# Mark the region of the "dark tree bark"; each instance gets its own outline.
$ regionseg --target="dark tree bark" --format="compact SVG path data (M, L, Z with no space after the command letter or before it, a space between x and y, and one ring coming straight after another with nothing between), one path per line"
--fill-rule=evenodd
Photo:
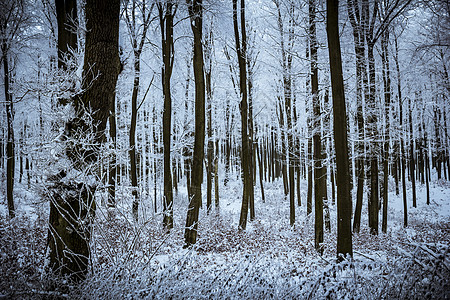
M110 103L109 126L109 131L111 147L111 150L109 162L108 187L108 201L107 203L108 207L116 207L116 198L115 196L117 180L117 160L116 153L117 145L116 140L117 136L116 115L115 101Z
M347 119L343 80L341 55L339 35L338 15L339 15L339 0L327 0L327 28L328 46L330 62L332 92L333 104L334 126L334 137L336 153L337 177L337 255L347 255L352 256L352 242L351 221L352 205L350 189L349 157L348 154L347 129Z
M7 127L6 148L6 168L7 190L7 199L8 213L10 218L15 218L15 211L13 194L14 186L15 161L14 136L14 130L13 123L14 119L13 96L10 90L10 76L8 50L8 46L5 39L3 39L1 47L2 49L2 60L4 76L4 89L6 104Z
M426 191L427 201L426 200L427 205L430 205L430 194L429 175L429 165L428 146L428 138L427 133L424 122L422 122L423 129L424 135L424 157L425 163L424 167L426 187Z
M249 142L248 131L248 105L247 101L248 93L247 87L246 52L246 46L247 38L246 34L245 9L245 0L240 0L240 8L239 12L241 29L241 34L239 33L238 18L238 11L237 0L232 0L233 8L233 23L237 56L238 57L239 73L239 87L241 100L240 104L241 118L241 136L242 142L241 157L243 186L243 194L239 226L240 229L245 230L247 223L247 217L249 205L250 194L252 190L249 186L253 184L251 175L250 164Z
M220 207L219 200L219 174L218 176L219 168L218 170L219 164L219 139L216 139L216 143L215 146L216 151L214 159L214 179L215 189L214 187L215 193L215 206L217 213Z
M390 117L391 95L390 63L389 56L388 48L389 38L389 32L385 31L381 39L382 51L383 74L385 109L385 117L386 121L383 153L383 200L382 223L382 232L387 233L388 193L389 164L390 136Z
M353 225L353 231L358 233L360 229L361 216L363 196L364 182L365 173L364 166L365 166L364 151L365 146L364 135L363 101L364 97L367 93L367 74L366 70L367 66L365 56L365 33L363 29L366 22L366 14L362 13L359 5L360 1L354 0L347 0L347 8L349 17L353 30L356 60L356 79L357 84L356 88L357 114L357 127L359 140L356 145L357 154L356 163L357 189L357 193L355 211Z
M409 120L410 142L410 167L409 165L410 176L412 184L412 196L413 208L417 207L416 198L416 187L415 166L415 159L414 140L413 133L412 116L412 112L413 112L412 108L411 99L409 99Z
M10 218L15 218L15 211L13 193L14 188L15 166L15 149L14 124L14 100L10 85L13 79L14 73L10 71L15 68L14 61L12 58L11 47L14 42L19 39L19 32L26 24L27 19L25 9L26 4L21 0L15 1L3 1L0 11L0 47L1 51L0 64L3 64L3 73L6 115L6 139L2 144L6 141L6 193L8 212Z
M316 32L316 4L314 0L309 0L309 40L311 60L311 89L313 108L313 117L314 121L313 130L313 139L314 179L314 194L315 216L315 249L321 253L323 252L322 246L323 240L323 202L326 195L325 169L322 163L322 144L320 130L320 119L321 115L320 100L318 93L318 54L317 56L318 46Z
M77 33L74 29L78 25L73 23L78 21L76 0L55 0L56 15L57 19L58 37L57 41L58 57L58 68L63 69L67 68L66 61L70 55L70 51L76 51L78 47L77 44Z
M172 181L171 158L171 128L172 110L171 87L170 79L172 74L174 54L173 26L174 17L177 9L177 5L170 1L166 2L158 2L157 5L159 16L161 34L162 52L163 61L162 68L162 86L164 98L163 123L163 132L164 172L164 186L163 207L164 211L163 224L166 229L169 230L173 228L173 196Z
M212 23L210 28L204 43L205 43L204 52L205 50L205 81L207 104L207 133L208 137L207 146L207 166L206 170L207 174L207 212L210 213L212 206L212 180L214 173L214 148L212 124L212 101L213 97L212 84L212 61L213 41L214 43L212 28Z
M254 53L255 48L251 46L254 41L251 37L255 38L255 35L247 35L246 37L247 39L245 43L246 45L246 53L247 75L248 101L248 135L249 141L248 145L249 149L249 173L251 185L250 183L249 188L249 203L250 221L254 221L256 216L255 213L254 190L256 175L256 150L255 152L256 144L254 138L255 138L255 134L253 116L253 96L254 68L256 61L257 54Z
M204 139L205 141L205 89L204 66L203 54L202 35L203 9L201 0L187 0L192 32L194 37L194 53L193 62L195 85L195 133L191 185L189 189L189 203L186 222L185 235L185 245L188 246L196 243L197 236L198 220L199 211L202 199L202 195L201 186L203 179Z
M307 127L307 156L306 154L307 174L308 179L307 182L307 215L310 215L312 212L312 206L313 184L313 165L312 167L313 157L312 150L313 144L312 133L313 129L311 117L312 115L312 104L309 99L306 103ZM310 48L309 45L306 49L306 56L309 60L311 58L310 53ZM311 82L309 76L306 80L306 89L310 88Z
M263 147L259 145L258 140L256 143L256 155L258 160L259 172L259 178L261 190L261 199L264 204L265 202L265 198L263 182L264 180L264 169L262 149Z
M146 37L146 34L149 26L150 18L153 6L149 9L146 6L146 2L142 1L142 6L138 8L135 0L132 0L130 8L126 8L125 13L128 29L131 33L131 41L133 49L134 69L134 82L132 91L131 106L131 118L129 138L130 172L133 199L132 212L135 220L137 223L138 217L139 200L138 189L138 175L137 168L136 145L136 130L138 110L139 108L137 103L140 87L140 59ZM139 23L142 24L142 32L140 32L136 19L137 10L141 12L140 20Z
M85 54L83 72L83 95L74 97L75 117L66 125L69 142L67 148L67 154L75 169L82 172L90 172L95 175L98 165L100 153L99 147L106 139L105 129L109 114L110 103L114 100L116 83L120 68L118 45L119 35L119 18L120 4L118 0L107 2L90 0L86 2L86 31ZM79 280L84 278L87 272L90 259L90 236L96 203L93 194L95 186L82 183L71 182L67 183L60 181L66 175L64 170L53 178L55 183L52 189L49 228L49 244L50 266L51 270L63 275L67 275L74 280ZM85 122L88 117L92 119L92 124ZM72 139L84 139L84 146L80 141Z
M284 109L280 104L280 125L283 129L284 121L284 113L286 116L286 125L285 130L282 131L282 148L283 176L284 180L285 194L289 194L290 212L290 225L293 226L295 222L295 180L294 147L294 141L292 131L293 125L292 102L293 93L292 92L292 50L294 43L294 6L293 2L290 2L288 8L288 20L287 29L285 29L285 24L283 24L281 9L281 4L278 0L273 0L277 8L277 23L280 36L280 44L282 60L283 91ZM285 41L286 37L285 36L287 32L287 40Z
M109 115L110 102L114 101L116 83L120 68L118 46L120 1L116 0L107 2L103 1L88 0L85 7L86 17L86 29L85 54L83 70L83 95L74 97L75 117L66 126L68 139L67 154L72 163L74 168L89 175L95 175L98 168L101 144L106 140L105 128ZM67 275L72 279L77 281L84 278L87 272L90 259L90 237L96 204L93 194L95 186L82 183L70 182L66 183L60 180L67 175L62 171L52 179L55 183L52 190L52 204L50 208L49 235L49 245L50 267L52 271L63 275ZM75 138L84 140L84 145ZM92 124L85 121L88 119L92 120Z
M369 89L369 95L367 100L368 112L367 123L369 135L371 141L371 145L369 153L370 169L369 214L369 225L371 233L377 235L379 224L378 218L379 204L378 152L380 144L377 141L379 133L377 127L378 117L376 105L376 83L375 64L374 51L376 42L385 32L389 27L391 23L409 4L413 0L397 1L391 3L387 3L386 7L383 7L385 14L383 19L377 27L375 26L379 16L381 5L379 1L375 1L372 8L372 14L370 18L370 5L368 0L363 0L363 13L366 17L366 23L364 27L367 46Z
M398 53L399 55L398 42L398 38L396 35L394 38L395 51L394 54L394 59L396 68L397 76L397 93L399 109L399 126L401 130L400 139L400 162L401 166L402 188L402 193L404 213L403 223L404 227L407 227L408 223L407 205L406 188L406 174L405 176L406 168L405 149L404 142L403 119L403 103L400 72L399 61Z

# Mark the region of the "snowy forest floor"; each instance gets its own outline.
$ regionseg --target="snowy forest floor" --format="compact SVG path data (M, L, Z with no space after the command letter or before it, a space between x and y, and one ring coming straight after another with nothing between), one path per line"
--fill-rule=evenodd
M219 299L448 299L450 295L450 247L450 183L446 181L435 181L430 184L431 205L426 205L426 187L418 184L417 197L417 208L412 208L410 188L408 188L408 227L404 229L402 194L396 195L393 189L389 194L388 232L377 236L370 235L367 226L367 206L364 202L360 234L353 234L354 260L336 263L336 205L330 205L331 231L325 231L323 256L314 250L314 215L306 216L306 183L302 182L302 206L296 208L296 222L294 227L289 226L289 200L283 196L281 181L265 183L266 202L262 204L259 184L255 190L256 220L249 223L246 231L238 231L242 185L238 179L220 187L220 208L207 214L205 208L201 209L197 244L193 248L183 249L183 238L187 204L186 186L180 186L174 201L174 229L168 234L162 229L162 215L152 213L151 199L143 199L140 211L140 220L137 224L132 221L129 192L118 191L119 206L112 212L99 205L92 244L92 270L86 281L78 286L68 286L59 279L44 275L45 249L47 230L48 204L36 194L19 185L16 189L17 217L8 221L5 202L0 204L0 299L45 299L52 298L115 299L169 298Z

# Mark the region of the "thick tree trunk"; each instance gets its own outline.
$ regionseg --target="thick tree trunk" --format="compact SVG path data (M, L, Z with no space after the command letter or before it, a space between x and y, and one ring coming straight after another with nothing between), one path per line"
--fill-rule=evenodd
M337 174L337 252L338 258L342 255L347 255L352 256L352 241L351 222L352 204L350 186L349 161L347 135L347 119L342 68L341 53L340 48L338 19L339 11L338 6L340 1L336 0L327 0L327 33L330 62L334 123L334 137L336 154Z
M78 47L77 42L77 33L72 26L76 26L76 22L78 21L76 0L55 0L56 15L57 19L58 35L57 45L58 53L58 68L65 70L67 68L66 64L67 60L71 54L70 50L71 51L76 51Z
M79 139L79 129L85 129L87 133L83 131L81 138L86 140L87 148L70 140L66 152L73 165L78 171L85 172L89 175L97 175L100 152L99 147L106 139L105 128L110 111L109 106L114 99L116 83L120 68L118 45L120 0L106 2L102 1L87 0L85 8L86 16L86 29L85 54L83 70L83 94L74 100L76 115L66 126L68 139ZM49 224L49 249L50 267L53 272L64 275L68 275L72 279L77 281L84 278L87 272L90 259L90 237L96 204L93 194L95 186L71 182L67 183L60 180L65 176L65 171L61 171L58 175L54 176L51 197ZM89 112L92 125L84 122Z

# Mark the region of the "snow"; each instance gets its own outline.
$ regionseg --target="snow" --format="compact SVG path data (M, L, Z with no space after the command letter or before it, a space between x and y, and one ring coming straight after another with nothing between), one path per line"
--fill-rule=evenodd
M321 257L313 248L314 231L313 217L306 215L305 205L296 209L296 223L294 227L289 226L289 205L282 191L282 180L265 183L266 203L261 202L259 185L255 187L256 220L249 223L246 231L238 231L241 195L241 182L232 179L227 186L220 185L220 210L207 215L204 208L200 211L198 241L193 248L183 249L183 227L187 204L185 186L180 186L174 207L175 227L170 234L165 233L161 226L161 214L151 215L151 207L147 209L148 220L134 225L126 220L129 208L126 204L118 206L114 224L107 220L102 207L98 207L96 227L93 240L93 260L95 271L79 289L72 290L72 296L76 298L81 295L86 298L210 298L250 299L279 298L314 299L326 297L343 299L362 298L407 298L413 295L444 296L446 291L437 289L448 287L447 277L449 264L449 210L450 184L445 181L433 181L430 186L431 205L426 205L426 188L418 183L416 209L409 203L409 227L403 228L403 210L402 195L395 195L394 191L390 192L388 233L375 236L369 235L364 207L361 234L354 234L354 260L335 263L336 227L336 206L330 206L332 229L330 233L325 231L324 253ZM23 200L18 202L18 215L30 222L28 228L39 226L45 235L45 224L36 222L37 206L32 204L33 193L27 190L25 186L19 186L15 193ZM18 253L18 264L24 266L33 255ZM6 206L1 204L2 224L6 221ZM0 229L7 232L14 229L10 226ZM306 181L302 181L302 190L306 191ZM116 253L116 259L105 253ZM412 277L403 283L405 276ZM408 186L408 201L411 192Z

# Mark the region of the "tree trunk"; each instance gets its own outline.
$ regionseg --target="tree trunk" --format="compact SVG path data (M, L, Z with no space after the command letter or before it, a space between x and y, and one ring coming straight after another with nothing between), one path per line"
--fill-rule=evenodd
M214 171L215 195L215 206L217 212L219 209L219 177L218 173L219 161L219 143L217 139L216 141L216 152L214 160Z
M130 161L130 171L132 191L133 198L132 211L133 216L135 221L138 222L138 209L139 205L138 186L137 161L136 163L136 135L137 113L137 99L139 91L140 77L140 53L134 50L134 82L131 102L132 106L131 111L131 120L129 138L129 143L130 151L129 149ZM136 49L136 45L133 45L135 49Z
M382 224L382 232L385 233L387 232L387 220L388 192L389 165L390 133L390 116L391 94L390 64L389 57L388 47L389 39L389 35L387 30L383 35L381 40L382 48L383 76L384 87L385 111L385 115L386 121L383 155L383 201Z
M261 199L264 204L265 202L265 198L263 182L264 178L263 159L262 148L257 142L256 145L256 155L258 160L259 170L259 178L261 190Z
M177 6L171 2L167 2L165 3L157 3L157 7L159 12L160 25L162 40L162 54L163 58L162 77L162 86L164 98L163 123L163 143L164 161L163 165L164 173L163 177L164 183L163 208L164 212L163 225L167 230L173 229L173 200L171 154L171 135L172 131L171 128L172 110L171 87L170 79L172 74L174 54L173 25L173 21Z
M365 174L365 163L364 152L365 148L364 135L365 137L364 130L363 105L363 92L364 76L362 75L366 73L364 66L365 53L363 45L359 44L358 48L355 45L355 49L357 60L357 102L357 120L358 134L359 140L356 145L357 149L356 169L357 183L357 193L353 226L353 230L355 233L359 233L360 229L363 195Z
M207 108L207 133L208 137L207 148L207 207L207 212L209 213L212 207L212 180L214 169L214 146L212 138L212 88L211 84L212 60L212 46L213 48L212 27L211 30L208 34L205 45L206 62L207 68L205 68L205 82L206 86Z
M338 257L347 255L352 256L352 241L351 222L352 204L350 186L349 159L348 153L347 130L347 119L342 68L339 34L338 15L339 15L338 0L327 0L327 30L328 46L330 62L331 78L333 105L334 127L334 137L336 154L337 174L337 253Z
M377 120L376 104L375 100L376 88L375 65L374 54L373 55L374 47L373 42L369 42L368 46L369 84L369 111L368 124L370 128L371 145L370 160L370 180L369 203L368 207L369 211L369 224L370 232L375 235L378 235L379 220L379 195L378 162L378 158L377 154L378 144L375 139L378 139Z
M405 151L404 141L403 118L403 108L402 110L403 104L401 82L399 63L399 59L398 54L399 54L398 43L398 38L399 37L395 36L394 41L395 48L394 57L397 75L397 89L399 108L399 126L401 131L400 134L400 157L402 184L402 193L404 213L403 223L404 227L407 227L408 221L407 208L406 185L406 178L405 174L406 170Z
M111 150L109 162L108 187L108 203L107 203L109 207L115 207L116 205L115 193L116 189L117 165L117 160L116 153L117 145L116 143L117 137L116 118L115 101L110 102L109 128L110 140L111 147L110 150Z
M311 89L313 108L313 123L314 166L314 194L315 216L315 249L321 253L323 253L322 242L323 244L323 203L325 196L326 185L325 178L325 169L322 163L322 144L320 130L320 119L321 115L320 100L318 93L318 59L317 55L318 47L316 35L316 26L315 22L316 14L316 4L314 0L309 0L309 31L311 63Z
M412 189L413 207L415 208L417 207L416 198L416 188L415 167L415 160L414 139L413 135L412 114L412 106L410 98L409 100L409 120L410 140L410 176L412 184Z
M66 70L68 66L66 64L67 60L71 54L71 51L76 51L78 47L77 40L77 33L72 26L77 26L76 22L78 21L76 0L55 0L56 15L57 19L58 35L57 43L58 55L58 68L61 69Z
M249 200L251 191L250 185L253 184L251 178L250 161L248 127L248 106L247 99L248 93L247 86L246 53L246 46L247 38L246 34L245 9L245 0L241 0L239 13L240 17L241 33L240 37L238 22L238 17L237 0L232 0L233 8L233 22L236 50L238 59L239 71L239 87L241 100L240 104L241 120L241 137L242 141L241 158L243 185L243 193L241 211L239 223L239 229L246 230Z
M86 27L85 54L83 70L83 95L74 99L76 117L66 125L69 140L66 151L67 155L76 169L88 175L93 176L97 175L101 144L106 140L105 128L109 114L109 105L114 99L116 83L120 68L118 45L120 1L116 0L107 2L101 1L88 0L85 7L86 17ZM81 183L70 182L66 183L61 180L67 173L63 170L51 180L54 184L51 191L51 199L49 223L49 236L48 240L50 267L52 271L62 275L68 275L71 279L78 281L86 276L90 259L90 237L96 204L94 197L94 186ZM85 140L84 145L80 145L79 138ZM87 118L92 119L92 124L86 123ZM79 130L83 128L82 137L79 136ZM90 113L89 118L85 115Z
M10 91L9 85L11 80L10 75L8 60L8 47L4 39L2 45L2 59L4 75L4 89L6 104L7 127L6 148L6 160L7 198L8 214L11 219L15 217L15 212L13 192L14 186L15 161L14 144L14 128L13 126L14 118L13 97Z
M187 0L192 31L194 38L194 53L193 62L195 85L195 133L194 148L192 166L192 173L189 201L186 223L185 234L185 245L189 246L196 243L197 236L198 220L199 211L202 199L202 194L201 187L203 179L204 139L205 141L205 90L204 67L202 39L202 32L203 10L201 1L195 0Z

